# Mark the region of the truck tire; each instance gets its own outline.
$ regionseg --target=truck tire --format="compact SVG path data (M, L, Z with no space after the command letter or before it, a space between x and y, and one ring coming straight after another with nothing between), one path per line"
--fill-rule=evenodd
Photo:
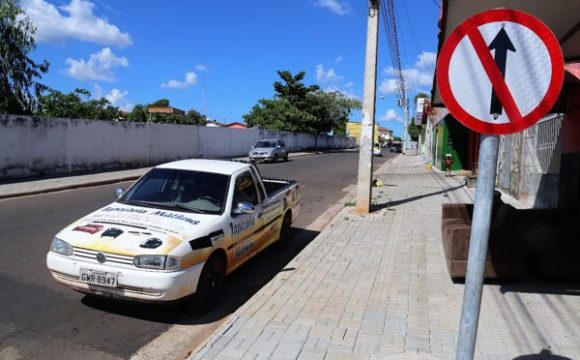
M283 159L286 163L288 160L288 153L286 153Z
M282 250L286 248L288 246L289 240L289 232L291 225L292 217L290 211L287 211L285 214L281 224L280 237L276 244L278 249Z
M196 293L194 297L194 305L196 309L202 312L206 312L212 309L218 303L218 295L224 280L226 268L223 258L217 254L213 254L206 262L202 270L198 284Z

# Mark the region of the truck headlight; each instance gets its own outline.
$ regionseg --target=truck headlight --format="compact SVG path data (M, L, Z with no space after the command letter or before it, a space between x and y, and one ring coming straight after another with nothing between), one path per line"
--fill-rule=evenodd
M50 250L56 253L64 255L69 256L73 254L73 249L71 245L66 242L55 237L52 241L50 248Z
M135 256L133 262L136 267L143 268L162 270L175 270L180 268L180 262L178 258L173 256L159 255L139 255Z

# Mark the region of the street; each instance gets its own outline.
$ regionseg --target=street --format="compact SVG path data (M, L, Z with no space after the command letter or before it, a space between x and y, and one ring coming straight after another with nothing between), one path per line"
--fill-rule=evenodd
M0 297L0 348L10 356L34 359L127 359L142 347L175 325L188 325L197 336L185 343L165 344L177 358L182 357L212 334L226 316L238 308L277 273L317 235L318 231L304 229L344 196L343 188L356 183L358 153L346 152L300 157L286 163L262 164L258 166L263 176L297 179L302 187L302 207L300 216L294 226L291 246L284 252L268 249L230 276L224 286L223 301L208 314L198 314L185 303L171 306L135 305L94 299L57 285L46 270L45 257L53 235L70 222L114 200L114 188L119 187L127 188L129 183L116 184L6 200L0 202L0 222L3 232L0 243L0 287L4 296ZM385 157L375 159L375 169L396 154L385 152Z

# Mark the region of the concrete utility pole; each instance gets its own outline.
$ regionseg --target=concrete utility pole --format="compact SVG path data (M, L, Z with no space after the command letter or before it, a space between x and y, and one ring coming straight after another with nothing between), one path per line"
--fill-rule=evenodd
M406 154L407 150L407 145L408 127L409 117L408 94L406 80L403 83L403 87L402 92L403 96L400 100L400 105L403 109L404 114L403 119L404 124L403 129L403 135L402 154Z
M378 44L379 16L379 0L370 0L369 5L365 62L364 88L360 144L356 207L356 211L362 214L370 213L373 159L372 150L374 138L375 107L376 101L377 54Z

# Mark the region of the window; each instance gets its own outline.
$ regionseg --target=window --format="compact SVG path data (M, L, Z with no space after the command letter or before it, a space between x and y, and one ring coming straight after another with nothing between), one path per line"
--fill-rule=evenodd
M258 190L260 196L260 200L263 201L266 199L266 196L262 187L260 184L256 184L256 186ZM257 168L256 168L252 166L252 167L249 168L251 169L252 173L256 179L260 179L261 177L257 171Z
M143 201L152 207L163 207L188 208L194 211L201 211L205 213L218 214L223 212L229 179L227 175L185 170L158 168L154 168L139 180L119 201L131 204L144 205Z
M255 206L259 204L255 183L250 173L251 172L246 172L240 175L236 181L235 192L234 190L233 206L235 207L241 202L247 202Z

